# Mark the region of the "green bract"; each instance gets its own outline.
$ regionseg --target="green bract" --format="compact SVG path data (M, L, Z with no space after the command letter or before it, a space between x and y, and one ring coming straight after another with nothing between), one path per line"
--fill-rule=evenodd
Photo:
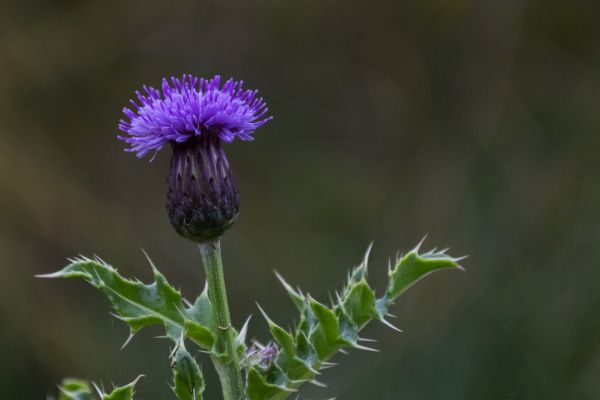
M277 275L300 314L295 329L288 331L274 322L260 309L270 329L275 349L268 358L262 357L260 351L251 352L246 342L247 322L239 332L235 331L235 355L217 350L218 329L227 328L216 326L207 287L192 305L181 298L181 293L172 287L151 262L155 280L151 285L124 278L111 266L99 259L77 258L62 270L43 277L60 278L81 278L105 293L112 305L116 316L130 326L131 334L125 344L143 327L159 323L164 327L166 336L172 340L173 393L180 400L201 400L205 385L201 370L194 357L186 349L184 343L187 339L209 354L218 369L232 361L238 362L244 377L246 396L248 400L277 400L284 399L296 392L304 382L320 383L314 380L320 369L332 366L328 361L337 353L347 348L375 350L360 344L366 340L360 337L360 330L373 319L395 329L387 320L388 310L397 298L416 282L430 273L438 270L460 268L457 258L450 257L443 251L431 251L420 255L418 246L390 264L386 291L378 297L367 281L369 248L361 264L352 270L343 289L335 295L333 303L326 305L288 284L281 276ZM67 379L61 388L61 400L85 400L94 399L87 382ZM136 381L108 394L98 391L102 400L131 399ZM253 343L252 348L261 347Z

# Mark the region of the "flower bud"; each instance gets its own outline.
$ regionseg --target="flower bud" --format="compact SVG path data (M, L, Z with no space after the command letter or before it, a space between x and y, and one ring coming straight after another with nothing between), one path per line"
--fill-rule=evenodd
M170 172L168 176L167 210L170 221L175 230L182 236L193 241L200 243L219 238L235 222L239 209L239 194L234 182L227 158L223 149L221 141L217 135L209 132L195 137L182 143L173 142Z

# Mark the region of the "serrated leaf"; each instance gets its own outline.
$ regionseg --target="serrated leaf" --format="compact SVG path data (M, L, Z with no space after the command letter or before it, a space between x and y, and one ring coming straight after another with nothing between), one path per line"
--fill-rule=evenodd
M341 313L338 318L339 329L340 333L339 335L341 339L343 339L345 345L351 345L356 346L358 340L358 336L359 326L353 322L351 318L347 314Z
M288 354L289 356L294 357L296 353L295 350L295 345L293 337L291 334L271 320L262 308L258 306L260 311L267 322L271 333L273 337L282 350Z
M215 327L215 323L213 318L212 307L208 295L208 286L203 291L198 297L190 308L186 310L186 317L214 332Z
M116 387L108 394L100 392L102 400L132 400L135 392L134 390L137 383L142 376L140 375L133 381L127 385L119 387Z
M196 361L187 350L183 346L181 342L173 358L173 390L179 400L202 400L202 394L205 388L204 378L200 368Z
M216 329L212 311L212 306L208 294L208 287L206 286L202 293L198 297L192 306L185 311L185 320L184 324L185 328L185 336L188 337L204 350L212 351L216 340L215 333Z
M88 382L83 380L72 378L65 378L59 387L59 400L93 400L93 396L91 388Z
M76 260L60 271L44 277L61 278L82 278L95 287L103 291L110 301L118 316L129 325L133 335L145 326L160 323L164 326L167 336L176 342L180 338L184 325L184 321L179 310L184 309L180 293L170 286L162 274L155 269L154 274L155 282L151 284L146 284L124 278L111 266L100 261L85 258Z
M298 332L303 332L307 337L312 331L317 323L314 313L312 308L308 305L308 298L305 302L306 304L300 312L300 321L298 327Z
M285 387L285 386L269 383L257 368L251 366L248 371L247 380L247 386L246 393L249 400L262 400L274 398L274 396L291 393L295 391L294 389Z
M303 294L299 291L294 289L291 285L289 285L279 273L275 272L276 275L279 280L288 294L295 306L301 311L306 307L306 299Z
M204 293L199 297L192 307L185 309L180 292L173 288L162 274L153 266L154 283L146 284L139 281L127 279L120 275L117 270L108 264L98 259L79 258L74 260L66 267L55 273L41 276L49 278L81 278L102 291L108 298L116 312L115 316L129 325L132 335L147 326L157 324L163 325L167 336L176 343L184 331L193 334L192 340L202 345L211 346L210 338L212 323L212 313L208 296ZM189 325L186 330L186 320L190 321ZM205 327L202 323L209 324Z
M414 284L427 275L437 270L453 268L458 268L457 259L451 257L441 252L430 252L420 255L417 248L411 251L397 261L394 269L389 272L389 283L387 291L387 296L390 302L394 300L398 297Z
M337 297L337 301L333 308L328 307L294 289L278 275L279 279L300 312L300 320L293 335L278 326L265 315L272 335L281 348L274 363L266 370L252 366L248 370L248 391L252 393L251 400L284 400L305 381L321 385L313 379L316 373L315 368L325 368L333 366L328 360L337 352L346 347L374 351L378 350L361 345L368 339L358 337L360 331L371 319L376 319L397 330L385 319L389 307L396 298L417 281L432 272L441 269L458 267L456 259L448 256L443 252L432 251L424 254L418 254L418 247L397 261L395 268L390 270L388 287L383 297L378 299L366 280L369 248L362 263L349 274L345 287Z
M378 318L379 314L375 306L376 300L374 292L363 278L347 288L347 293L343 300L342 305L344 310L349 316L352 321L358 326L362 326L372 318Z
M191 320L186 319L184 323L185 331L184 335L195 343L200 347L211 352L215 343L215 337L212 331L201 325Z
M339 322L334 312L327 307L312 298L309 299L311 308L318 322L318 324L309 336L309 338L321 360L329 358L339 350L341 343Z
M319 361L318 356L314 347L308 338L303 332L299 332L296 338L297 349L296 349L298 357L303 360L306 365L313 366Z

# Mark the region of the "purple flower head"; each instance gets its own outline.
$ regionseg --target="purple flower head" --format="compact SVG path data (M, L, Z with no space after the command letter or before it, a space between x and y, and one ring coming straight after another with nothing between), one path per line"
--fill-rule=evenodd
M117 137L130 145L125 151L134 152L140 158L151 152L157 153L167 144L183 143L194 137L206 134L215 134L221 141L232 142L236 136L243 140L253 140L253 132L273 118L269 116L265 116L268 110L262 98L257 97L257 90L244 90L242 81L227 80L221 87L221 78L217 75L209 80L184 74L181 78L171 77L170 81L163 77L161 91L144 85L144 93L136 91L139 104L131 99L134 109L124 107L125 119L120 120L119 129L127 135Z
M264 369L268 369L269 367L276 358L279 352L279 349L275 343L271 342L264 346L257 342L255 340L252 345L246 352L246 360L252 365L257 365Z

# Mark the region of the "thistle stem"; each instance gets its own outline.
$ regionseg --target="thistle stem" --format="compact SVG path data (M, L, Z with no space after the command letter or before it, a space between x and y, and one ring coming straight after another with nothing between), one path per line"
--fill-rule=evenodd
M219 239L198 245L205 269L208 286L208 295L212 305L213 317L217 327L216 350L217 354L210 356L220 377L224 400L245 400L245 392L239 363L234 344L234 332L232 328L226 292Z

